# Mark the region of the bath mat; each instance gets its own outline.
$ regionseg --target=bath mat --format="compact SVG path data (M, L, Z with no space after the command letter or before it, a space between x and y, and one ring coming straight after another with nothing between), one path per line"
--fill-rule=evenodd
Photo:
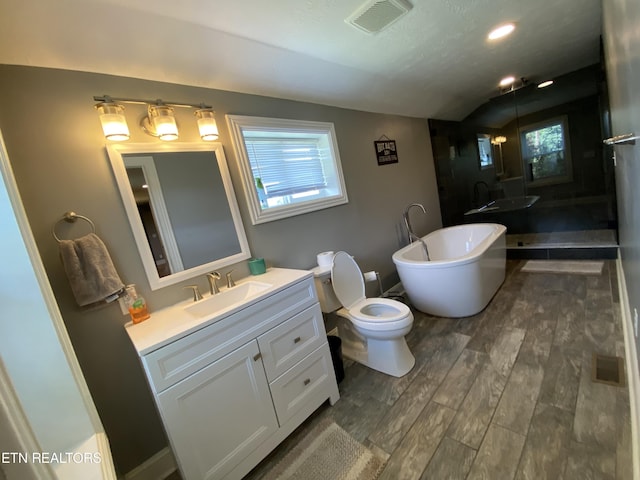
M262 478L278 480L376 480L384 467L384 462L352 437L339 426L328 419L324 419L304 436L302 440L298 443Z
M573 261L565 260L528 260L522 268L521 272L540 273L559 273L582 274L592 274L597 275L601 274L604 265L604 261L591 261L577 260Z

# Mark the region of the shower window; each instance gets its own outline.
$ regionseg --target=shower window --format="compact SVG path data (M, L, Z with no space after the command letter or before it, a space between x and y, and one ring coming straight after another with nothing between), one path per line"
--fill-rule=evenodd
M547 185L571 182L573 178L571 159L568 137L568 128L566 115L520 128L520 132L522 151L522 156L525 167L527 182L530 186Z

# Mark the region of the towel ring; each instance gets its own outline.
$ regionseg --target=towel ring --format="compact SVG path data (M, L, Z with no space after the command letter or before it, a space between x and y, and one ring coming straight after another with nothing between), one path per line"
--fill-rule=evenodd
M95 224L87 217L76 213L72 211L69 211L64 214L64 216L57 221L54 225L52 229L52 235L59 244L62 241L57 235L55 230L57 225L62 221L65 221L69 223L74 223L77 219L81 219L89 223L92 229L92 233L96 232Z

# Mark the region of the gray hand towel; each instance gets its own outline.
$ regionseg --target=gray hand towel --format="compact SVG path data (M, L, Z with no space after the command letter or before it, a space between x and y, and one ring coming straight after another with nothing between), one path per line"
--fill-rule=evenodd
M116 294L123 289L124 285L116 271L110 256L102 240L96 234L92 233L74 240L61 240L59 244L61 259L77 303L82 306L102 301L110 301L116 298Z

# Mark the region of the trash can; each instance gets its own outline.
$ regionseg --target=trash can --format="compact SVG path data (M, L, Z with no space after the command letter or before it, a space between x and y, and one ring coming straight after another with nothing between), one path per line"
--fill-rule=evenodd
M342 354L341 349L341 340L338 336L329 335L327 337L331 355L333 365L336 377L337 383L340 383L344 378L344 370Z

